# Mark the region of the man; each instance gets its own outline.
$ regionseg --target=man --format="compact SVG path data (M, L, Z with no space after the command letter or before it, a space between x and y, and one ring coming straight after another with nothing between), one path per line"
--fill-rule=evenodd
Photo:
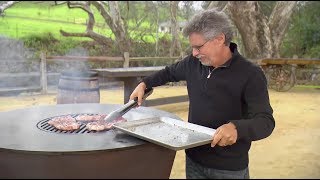
M231 178L244 179L249 178L248 161L248 154L252 141L260 140L269 136L272 132L275 126L272 107L270 105L266 79L264 73L260 68L244 58L238 53L236 44L231 42L232 36L232 29L230 21L224 13L213 10L207 10L195 16L186 26L183 33L188 37L192 48L192 54L180 61L148 77L143 78L142 80L132 93L130 99L137 97L140 106L142 102L142 98L145 88L163 85L169 82L186 81L189 99L189 107L188 122L216 129L211 145L205 145L185 150L186 154L186 178Z

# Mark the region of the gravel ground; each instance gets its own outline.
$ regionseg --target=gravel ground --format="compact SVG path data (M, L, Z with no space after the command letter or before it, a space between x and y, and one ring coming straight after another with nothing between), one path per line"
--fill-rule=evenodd
M274 110L274 115L276 122L276 127L271 136L265 139L259 141L253 142L250 151L250 162L249 166L251 178L320 178L320 114L320 90L316 89L295 87L288 92L277 92L269 89L271 104ZM46 95L34 93L23 94L18 96L6 97L0 97L0 111L5 111L33 106L43 105L56 104L56 92L53 91ZM184 86L165 86L155 88L154 93L148 98L152 99L155 98L186 94L186 90ZM101 89L101 103L123 104L123 89L119 88L114 88L110 90ZM185 178L185 159L184 150L177 152L170 177L172 179ZM186 121L188 112L188 102L156 106L154 108L167 111L176 114L182 119Z

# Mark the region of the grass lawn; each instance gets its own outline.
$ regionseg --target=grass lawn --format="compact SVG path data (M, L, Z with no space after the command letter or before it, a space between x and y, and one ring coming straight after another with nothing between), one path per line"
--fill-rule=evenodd
M88 18L87 13L80 9L70 9L65 5L54 6L52 2L20 2L5 11L5 16L0 18L0 35L18 39L34 33L39 34L45 34L49 32L57 39L66 38L61 35L59 31L63 30L67 32L82 33L86 31L86 22ZM111 30L108 26L103 18L93 6L92 8L95 13L95 23L94 31L107 37L114 39L114 36ZM151 32L153 35L147 32L143 37L144 41L149 42L155 42L156 33ZM145 31L144 29L132 31L129 30L130 36L134 39L140 40L140 31ZM130 28L134 28L137 23L129 21L128 23ZM143 28L147 28L150 26L148 22L143 22L141 26ZM79 38L79 40L88 40L88 38ZM164 34L159 33L159 37L162 37Z

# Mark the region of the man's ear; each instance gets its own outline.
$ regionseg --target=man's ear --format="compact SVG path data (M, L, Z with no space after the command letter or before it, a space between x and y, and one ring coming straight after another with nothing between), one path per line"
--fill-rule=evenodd
M222 32L220 35L216 36L217 41L220 46L224 45L225 41L225 36Z

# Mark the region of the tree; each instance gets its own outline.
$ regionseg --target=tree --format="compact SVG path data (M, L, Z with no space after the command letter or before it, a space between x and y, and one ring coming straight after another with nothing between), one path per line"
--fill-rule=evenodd
M223 7L218 7L227 13L240 33L246 56L251 59L256 59L270 57L280 57L280 46L286 33L293 10L296 5L297 1L277 1L269 16L264 14L258 1L230 1ZM211 6L209 5L210 8L215 7L214 5Z
M219 11L224 11L224 9L226 6L228 2L229 1L212 1L207 5L208 4L203 5L208 7L206 8L209 9L215 8Z
M179 39L178 28L177 17L177 13L178 5L179 1L170 1L170 5L171 23L171 27L172 41L170 49L170 54L171 58L173 55L174 57L175 51L178 51L182 57L182 49L181 44Z
M281 48L281 55L285 57L292 57L292 55L297 55L298 57L313 58L320 58L320 25L319 27L320 21L320 10L319 12L320 5L320 1L304 1L302 2L298 2L296 10L293 14L289 28L284 40L283 44Z
M67 1L68 8L79 8L88 13L88 19L87 28L85 32L81 33L76 33L66 32L62 30L60 31L62 35L66 36L83 37L88 37L94 40L102 45L108 45L112 41L111 39L93 31L95 23L95 19L93 11L90 5L93 5L99 12L114 34L116 43L122 53L125 52L129 52L130 46L130 39L128 34L126 25L124 21L121 16L119 8L118 1L107 1L109 2L101 1Z
M185 20L186 19L190 19L195 12L195 9L193 7L194 1L181 1L182 5L181 13Z

